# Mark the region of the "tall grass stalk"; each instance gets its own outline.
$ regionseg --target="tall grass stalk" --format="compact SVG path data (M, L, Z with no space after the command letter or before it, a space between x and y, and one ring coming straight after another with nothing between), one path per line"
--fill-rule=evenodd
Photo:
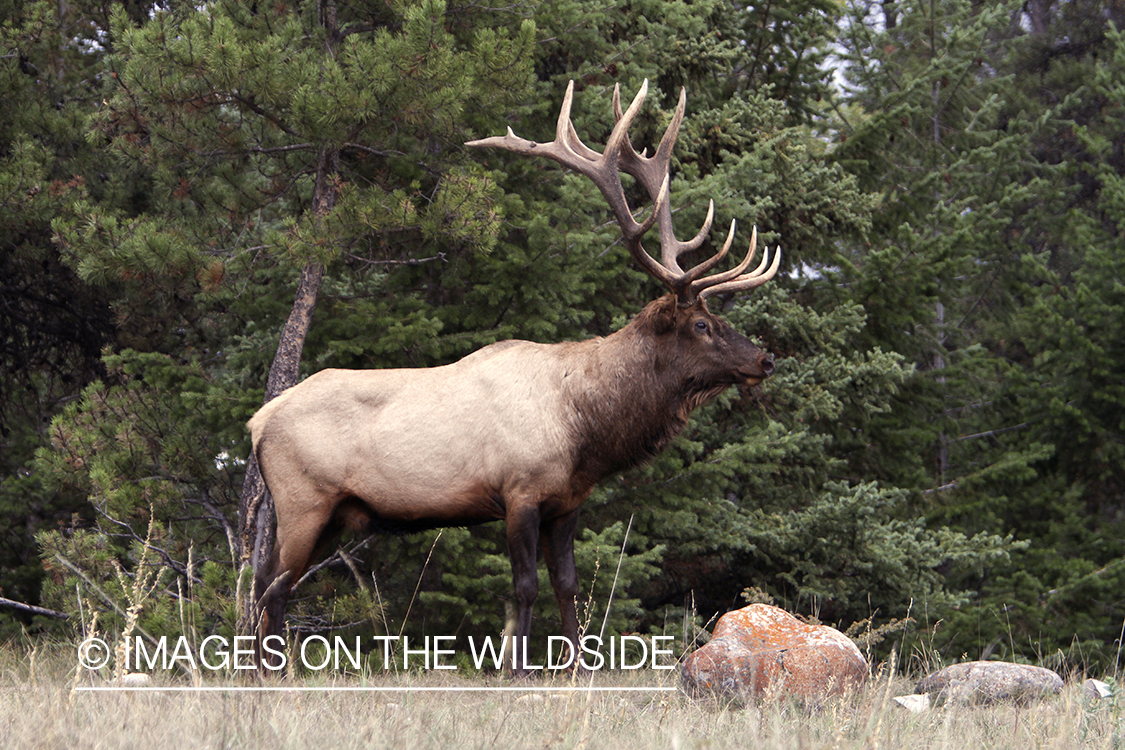
M614 577L604 613L602 626L599 632L599 637L604 638L605 633L616 588L619 578L620 571L624 558L628 540L635 514L631 514L623 540L616 568Z

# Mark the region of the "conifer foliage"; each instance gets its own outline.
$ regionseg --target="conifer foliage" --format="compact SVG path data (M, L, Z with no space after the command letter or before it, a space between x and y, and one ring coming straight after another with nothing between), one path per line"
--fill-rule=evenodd
M610 334L663 290L631 264L602 196L552 163L466 150L464 141L505 132L549 142L566 82L577 82L572 122L585 142L601 143L612 126L612 87L630 96L648 78L651 92L629 135L638 148L655 145L684 86L688 110L672 162L671 199L678 236L694 236L713 198L717 227L699 253L713 253L731 219L784 251L782 273L754 293L709 300L711 307L777 357L777 373L752 391L731 390L694 415L688 429L651 464L603 483L584 506L578 543L581 618L590 632L661 631L686 646L715 613L764 599L839 625L914 620L914 634L949 657L1001 655L1108 665L1122 620L1122 309L1122 85L1125 50L1117 3L824 2L762 4L642 0L618 7L585 0L499 7L432 0L123 4L76 2L7 4L0 27L0 85L10 106L0 112L0 513L22 521L0 537L0 596L58 609L117 633L129 616L147 633L234 634L249 587L247 573L269 548L271 512L255 476L243 423L264 400L323 367L418 367L444 364L505 337L549 342ZM296 590L289 621L294 631L467 636L499 632L512 583L501 527L496 525L403 537L345 538ZM554 633L555 602L542 601L535 632ZM33 621L0 609L4 634ZM650 208L627 181L630 205Z

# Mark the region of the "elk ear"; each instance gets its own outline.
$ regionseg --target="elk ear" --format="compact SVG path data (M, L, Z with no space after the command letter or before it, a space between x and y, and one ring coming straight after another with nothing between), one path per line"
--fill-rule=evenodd
M656 334L663 334L672 330L675 326L677 309L676 298L672 295L668 295L661 299L653 311L652 321L653 329Z

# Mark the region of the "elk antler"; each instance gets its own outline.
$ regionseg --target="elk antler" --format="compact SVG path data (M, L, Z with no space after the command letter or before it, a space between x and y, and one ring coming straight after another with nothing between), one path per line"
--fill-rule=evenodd
M753 289L774 277L780 264L780 247L767 269L768 247L759 266L752 272L744 273L755 255L757 235L755 227L746 258L736 268L706 277L702 276L712 269L728 254L737 225L733 220L726 240L718 253L685 271L679 265L679 256L699 248L709 233L714 215L714 202L710 201L707 216L699 233L689 241L679 241L674 236L669 198L669 172L671 156L686 105L686 91L682 89L675 113L653 156L647 157L647 149L638 154L630 143L627 131L646 97L648 84L646 79L628 109L622 112L619 85L615 87L613 97L615 125L601 154L583 145L570 120L574 83L569 82L557 123L555 140L550 143L538 143L517 137L509 126L507 135L471 141L465 145L477 147L497 147L520 154L547 157L590 178L606 198L621 228L625 242L635 260L650 274L670 288L677 296L680 306L687 306L712 294ZM625 198L620 171L633 176L646 190L654 203L652 214L642 223L635 220ZM642 247L641 238L654 224L658 225L661 244L661 261L657 261Z

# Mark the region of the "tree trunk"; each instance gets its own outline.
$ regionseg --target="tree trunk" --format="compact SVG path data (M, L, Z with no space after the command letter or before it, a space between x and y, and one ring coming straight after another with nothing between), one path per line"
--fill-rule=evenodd
M246 474L239 501L239 535L241 567L239 573L237 593L242 609L238 630L243 634L256 635L259 614L252 580L270 560L273 551L275 522L273 502L261 475L253 450L248 458ZM319 261L310 261L302 270L291 312L281 334L277 350L269 372L263 404L297 383L302 350L311 322L323 276L324 268ZM312 212L317 220L326 216L334 209L339 190L338 175L339 153L336 148L325 145L318 150ZM318 7L319 22L326 28L330 56L339 40L335 0L319 0ZM247 571L253 571L254 576L247 576Z
M257 632L257 609L252 583L247 587L247 569L256 574L269 562L273 550L275 517L272 499L261 476L256 455L252 452L248 459L246 473L239 500L239 535L241 568L239 578L238 595L242 604L242 617L238 628L240 633L249 635ZM302 352L315 308L324 270L322 263L310 262L302 270L291 312L282 330L277 350L270 368L263 404L297 383ZM338 191L336 176L338 168L338 151L324 147L318 154L316 179L313 200L313 211L317 218L327 215L334 207Z

